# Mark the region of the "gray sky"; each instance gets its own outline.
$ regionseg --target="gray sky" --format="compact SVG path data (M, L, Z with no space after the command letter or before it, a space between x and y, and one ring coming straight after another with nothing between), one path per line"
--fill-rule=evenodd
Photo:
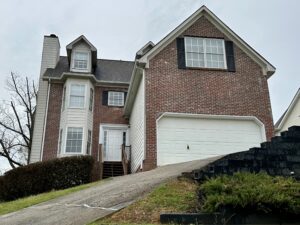
M0 99L8 98L5 88L5 80L11 71L31 77L36 80L38 79L41 58L43 35L54 33L59 36L61 47L61 55L66 55L65 46L83 33L98 50L98 58L132 60L137 50L150 40L156 43L200 7L204 4L241 37L277 68L276 72L269 81L269 86L274 119L275 122L288 106L292 98L300 86L300 75L296 69L299 63L300 41L300 1L296 0L283 1L257 0L209 0L126 0L87 0L83 1L77 0L1 0L0 7ZM5 166L4 162L0 160L0 168Z

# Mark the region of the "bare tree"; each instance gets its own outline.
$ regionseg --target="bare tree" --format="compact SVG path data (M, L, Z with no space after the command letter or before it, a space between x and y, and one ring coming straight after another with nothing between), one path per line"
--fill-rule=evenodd
M24 78L13 73L12 72L7 82L7 88L10 94L11 100L9 101L4 101L0 108L0 156L4 157L8 160L11 167L21 166L29 163L32 142L34 119L36 104L37 93L34 82L29 80L28 77Z

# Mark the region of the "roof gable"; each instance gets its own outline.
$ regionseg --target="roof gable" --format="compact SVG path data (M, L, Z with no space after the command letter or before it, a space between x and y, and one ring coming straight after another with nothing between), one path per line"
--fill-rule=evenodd
M294 108L297 104L298 103L300 103L300 88L299 88L292 101L285 112L283 114L276 123L275 125L275 129L278 130L280 130L283 126L288 117L293 110Z
M76 44L81 41L84 41L91 49L91 51L97 51L97 50L94 45L92 45L84 35L82 35L80 36L66 46L67 51L68 50L71 50L75 44Z
M94 45L93 46L84 35L82 35L80 36L66 46L67 54L69 62L70 64L71 58L71 54L72 50L79 42L83 42L87 44L87 47L88 45L90 49L92 54L92 65L95 66L96 66L97 62L97 50Z
M144 63L148 66L149 60L152 58L184 32L187 29L195 23L199 19L204 16L218 29L223 33L239 47L243 51L259 65L262 67L264 75L271 76L275 72L276 68L271 64L251 47L242 39L236 34L226 25L214 14L205 6L203 6L200 8L171 32L159 42L148 52L138 61Z

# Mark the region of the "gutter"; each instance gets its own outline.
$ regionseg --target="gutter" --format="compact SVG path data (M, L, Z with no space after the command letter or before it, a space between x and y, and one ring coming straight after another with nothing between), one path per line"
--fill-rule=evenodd
M46 128L47 122L48 106L49 101L50 89L50 78L48 78L48 85L46 105L45 113L44 122L43 132L42 141L41 152L40 157L40 161L42 161L43 157L43 152L45 137Z
M80 73L75 73L63 72L61 76L57 77L44 76L43 79L43 80L47 80L51 79L53 81L63 81L68 78L86 79L88 78L89 79L96 85L120 85L125 86L131 84L127 82L117 81L110 81L100 80L96 78L94 74L84 74L84 75Z
M124 114L125 118L129 118L129 117L131 113L132 109L139 85L143 75L143 71L146 65L145 63L141 63L138 61L136 61L134 66L133 73L131 78L130 85L128 91L127 97L124 108Z

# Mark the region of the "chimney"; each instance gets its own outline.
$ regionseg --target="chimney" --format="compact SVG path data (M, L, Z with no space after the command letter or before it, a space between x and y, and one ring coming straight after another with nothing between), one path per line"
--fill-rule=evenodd
M43 80L43 75L47 68L55 68L59 59L60 55L60 45L59 40L57 36L53 34L48 36L44 36L43 48L42 53L41 67L39 83L38 94L36 109L34 125L33 137L31 149L31 153L29 156L29 162L31 163L41 161L43 156L43 149L46 124L48 105L48 101L50 88L50 84L47 80Z
M41 78L47 68L55 68L56 65L59 60L60 54L60 47L59 38L54 34L47 35L45 35L44 38L42 55L41 68L40 74L40 78Z

